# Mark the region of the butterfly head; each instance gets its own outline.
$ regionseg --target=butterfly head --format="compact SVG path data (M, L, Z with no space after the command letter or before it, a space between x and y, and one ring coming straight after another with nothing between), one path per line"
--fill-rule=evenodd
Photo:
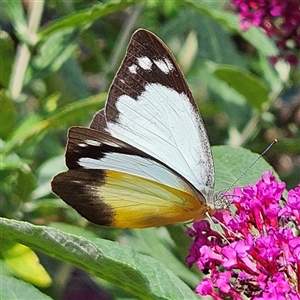
M207 206L211 209L210 213L212 214L216 211L228 210L230 206L230 202L228 198L226 196L224 192L225 191L216 191L213 189L206 187L205 186L203 191L202 189L202 193L205 194L206 202Z
M215 194L214 205L215 209L220 210L228 210L230 206L231 202L230 201L226 196L224 193L224 191L217 191L219 192L215 192Z

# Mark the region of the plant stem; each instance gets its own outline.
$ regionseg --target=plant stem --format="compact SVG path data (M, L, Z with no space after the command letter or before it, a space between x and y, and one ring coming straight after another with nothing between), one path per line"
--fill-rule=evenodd
M23 86L25 74L30 60L31 54L29 47L23 40L17 48L17 51L13 67L9 85L9 89L10 95L13 99L18 100L20 96ZM40 0L38 1L30 1L28 11L28 29L27 27L28 38L31 42L31 46L35 46L37 42L37 37L36 33L39 27L44 5L44 0Z

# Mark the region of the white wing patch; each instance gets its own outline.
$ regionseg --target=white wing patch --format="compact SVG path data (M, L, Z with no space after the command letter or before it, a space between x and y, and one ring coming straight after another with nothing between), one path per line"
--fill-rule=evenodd
M152 64L152 61L148 58L150 57L145 56L137 58L138 64L143 70L147 70L147 71L151 70L153 62Z
M101 142L94 140L86 139L88 140L84 140L84 143L79 143L78 145L81 147L88 147L89 145L92 146L100 147L102 144ZM116 148L120 148L120 145L116 143L115 143L112 141L105 140L105 145L111 146Z
M165 58L162 60L163 59L158 60L154 60L155 65L160 69L163 73L168 74L174 70L175 69L173 65L170 61L169 59Z
M129 72L133 74L137 74L137 65L133 64L132 65L128 67Z
M119 113L118 118L115 122L107 122L107 128L111 135L137 148L163 162L176 171L193 184L197 188L201 190L206 183L210 169L205 152L205 147L207 143L206 134L202 134L199 127L200 117L194 109L184 93L179 93L175 90L157 83L148 83L138 99L134 99L127 95L123 95L118 98L116 103L116 107Z
M79 165L85 169L89 169L108 170L126 173L144 178L161 183L162 184L185 191L191 191L187 184L179 177L174 174L169 170L160 164L152 160L142 157L134 155L130 155L121 153L113 153L106 153L105 156L100 159L91 158L85 157L81 157L78 162Z
M84 147L88 147L89 146L85 143L79 143L78 146L84 148Z
M101 143L98 141L88 139L84 141L87 145L94 146L101 146Z

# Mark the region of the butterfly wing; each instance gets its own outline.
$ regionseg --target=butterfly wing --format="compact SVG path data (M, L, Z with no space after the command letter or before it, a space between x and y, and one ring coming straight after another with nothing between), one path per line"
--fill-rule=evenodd
M156 226L201 219L213 206L214 167L208 139L203 123L194 100L185 80L174 58L162 41L147 30L138 30L132 37L125 57L110 89L106 107L95 115L89 128L72 127L69 132L66 154L66 163L69 171L58 174L52 181L52 190L67 203L75 208L78 212L89 220L97 224L123 228L125 227L138 228Z
M69 171L61 173L54 177L52 181L52 190L87 219L97 224L121 228L141 228L165 225L180 222L185 222L203 218L205 212L209 210L202 195L195 190L180 176L155 159L135 148L105 133L87 128L73 127L69 130L66 157L66 161Z
M111 135L131 145L163 163L181 175L200 191L205 187L214 188L214 167L208 137L195 102L184 78L175 60L170 52L160 39L148 31L141 29L134 33L128 47L126 55L116 76L111 86L105 109L95 115L90 127L98 130L105 131Z

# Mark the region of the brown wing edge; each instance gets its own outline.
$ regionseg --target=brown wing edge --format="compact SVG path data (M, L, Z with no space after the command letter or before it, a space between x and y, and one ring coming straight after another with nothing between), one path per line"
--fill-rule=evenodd
M105 184L105 175L104 171L98 170L92 170L71 170L58 174L52 179L51 184L52 191L65 202L72 207L81 215L88 220L96 224L104 226L110 226L113 224L114 216L114 211L109 205L102 200L99 191L101 185Z
M89 127L102 131L106 129L106 120L112 121L116 121L118 117L118 111L115 106L118 98L122 95L126 94L131 96L136 99L142 92L146 83L154 83L158 82L162 84L176 89L179 93L184 92L187 96L195 111L199 114L199 111L185 79L176 60L169 49L161 39L150 31L143 29L138 29L133 34L128 45L125 56L114 78L109 90L108 97L105 108L99 111L95 114ZM136 63L136 57L147 56L155 60L166 58L171 61L174 67L174 70L168 74L164 74L158 67L153 64L153 70L150 72L139 69L138 74L133 74L128 71L128 67Z

